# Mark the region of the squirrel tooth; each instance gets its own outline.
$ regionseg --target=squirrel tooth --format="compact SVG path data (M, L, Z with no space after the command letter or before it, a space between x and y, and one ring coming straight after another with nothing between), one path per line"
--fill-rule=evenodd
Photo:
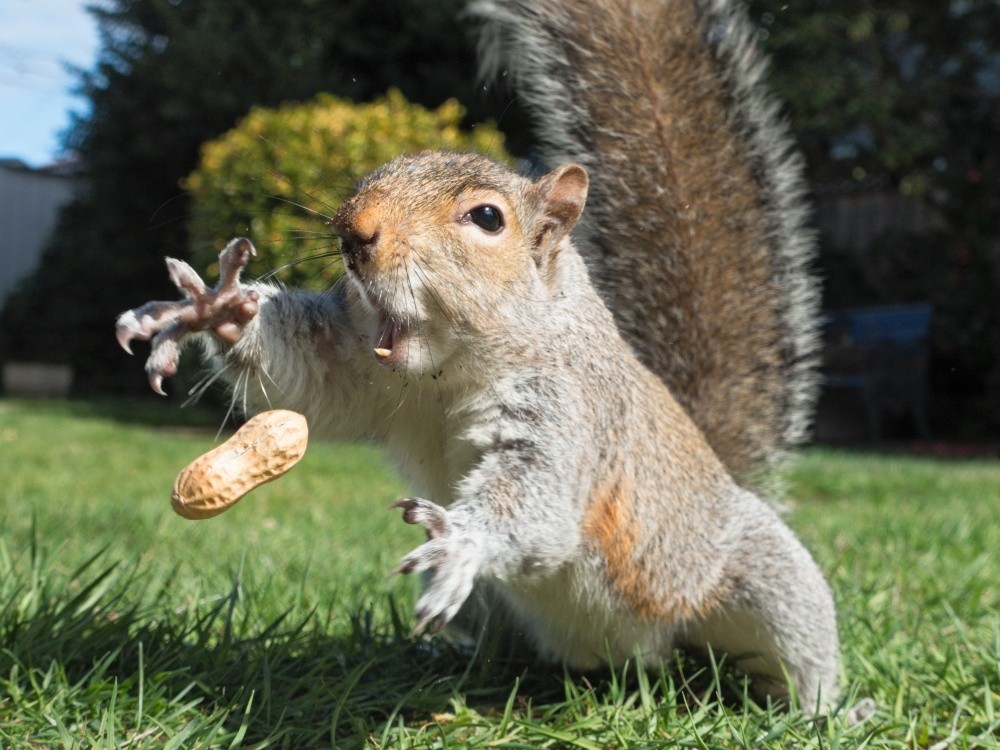
M379 347L374 348L374 353L380 358L384 359L388 358L392 355L392 351L393 350Z

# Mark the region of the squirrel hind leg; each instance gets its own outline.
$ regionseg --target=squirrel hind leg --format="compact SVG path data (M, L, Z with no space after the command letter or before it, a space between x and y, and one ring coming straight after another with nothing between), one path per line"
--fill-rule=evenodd
M790 705L794 693L802 710L809 714L824 713L834 706L839 696L840 665L836 617L832 594L822 574L807 551L778 517L768 509L751 516L738 547L730 559L729 575L723 585L725 592L711 611L685 628L683 642L687 645L727 655L727 659L750 677L752 689L758 694Z
M716 654L725 654L726 661L733 664L750 678L752 691L761 698L769 698L786 706L792 703L792 692L796 695L798 704L806 714L823 713L836 701L839 668L836 660L816 658L810 653L811 649L792 646L784 642L783 634L775 629L773 619L749 607L731 607L721 610L688 629L683 641L687 645L703 650L711 650Z

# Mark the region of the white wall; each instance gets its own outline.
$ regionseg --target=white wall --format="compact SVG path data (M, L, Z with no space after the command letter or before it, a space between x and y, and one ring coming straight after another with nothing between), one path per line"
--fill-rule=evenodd
M0 308L20 279L29 274L37 265L48 238L55 225L59 208L71 198L75 187L75 180L69 176L48 170L33 170L15 162L0 162Z

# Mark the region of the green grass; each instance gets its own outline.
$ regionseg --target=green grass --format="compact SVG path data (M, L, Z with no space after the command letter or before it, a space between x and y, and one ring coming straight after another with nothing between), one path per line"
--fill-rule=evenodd
M852 728L841 714L821 723L747 700L740 675L689 655L677 655L677 665L584 675L567 674L560 668L469 653L446 642L407 639L415 582L385 576L399 558L422 537L387 508L404 490L373 450L313 443L301 465L279 481L262 487L218 519L188 522L170 512L169 489L177 470L214 443L213 417L122 403L55 403L0 401L0 748L452 747L555 748L656 747L936 748L1000 747L1000 465L809 451L792 472L790 521L827 571L838 597L849 704L868 696L878 704L875 716Z

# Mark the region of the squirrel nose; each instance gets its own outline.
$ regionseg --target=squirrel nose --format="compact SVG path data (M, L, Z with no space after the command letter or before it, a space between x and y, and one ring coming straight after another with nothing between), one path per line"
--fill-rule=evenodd
M368 236L352 231L346 231L341 236L341 251L347 261L348 267L355 271L357 264L366 264L371 260L374 248L378 241L379 235L378 230Z

